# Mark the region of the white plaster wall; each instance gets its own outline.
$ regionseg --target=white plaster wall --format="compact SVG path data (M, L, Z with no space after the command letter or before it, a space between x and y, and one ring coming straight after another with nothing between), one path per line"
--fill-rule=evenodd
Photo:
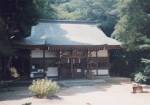
M105 75L109 75L109 70L107 69L100 69L98 70L98 74L97 74L97 70L93 69L94 70L91 70L94 75Z
M34 58L42 58L43 57L43 53L42 50L32 50L31 53L31 57Z
M78 68L77 71L77 73L81 73L82 71L82 70Z
M43 50L35 49L37 50L32 50L31 53L31 57L34 58L42 58L43 56ZM56 57L56 54L54 52L50 52L46 50L45 53L45 57Z
M105 50L100 50L97 52L97 56L100 57L108 57L108 50L107 50L103 49Z
M99 69L98 71L98 75L109 75L109 70L107 69Z
M100 57L108 57L108 50L104 49L105 50L100 50L97 52L97 56ZM92 51L89 55L89 57L96 57L96 51Z
M56 53L55 52L51 52L47 51L46 52L45 56L48 57L56 57Z
M49 77L54 76L58 76L58 68L56 67L48 67L47 70L47 76Z
M91 57L96 57L96 51L92 51L91 53Z
M97 75L97 70L92 70L92 73L95 75Z

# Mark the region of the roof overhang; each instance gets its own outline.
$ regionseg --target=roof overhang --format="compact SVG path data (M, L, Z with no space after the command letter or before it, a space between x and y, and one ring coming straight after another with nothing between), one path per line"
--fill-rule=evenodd
M42 48L45 46L49 47L50 48L86 48L102 48L106 47L110 49L122 48L121 47L121 43L116 40L106 36L102 30L98 28L95 22L79 21L62 21L58 20L58 21L45 20L41 20L37 25L32 27L31 34L31 36L24 39L24 40L17 42L17 44L26 47L31 48L38 47Z

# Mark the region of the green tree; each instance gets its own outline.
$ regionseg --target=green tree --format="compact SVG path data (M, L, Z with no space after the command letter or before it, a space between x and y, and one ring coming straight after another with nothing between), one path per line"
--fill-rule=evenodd
M31 27L37 24L39 19L42 18L51 18L54 16L50 13L52 12L51 5L50 6L52 0L0 0L0 62L1 62L0 66L2 66L1 74L3 74L2 77L7 79L8 77L9 72L8 71L9 68L11 63L12 57L15 53L17 49L14 48L16 47L13 43L13 41L20 40L26 37L30 36ZM0 77L1 79L1 75Z
M37 24L39 19L42 18L50 18L54 17L53 13L54 13L52 8L51 5L54 1L50 0L0 0L0 53L3 54L9 55L15 49L12 49L12 43L10 43L14 40L19 40L26 37L30 36L31 27L36 24Z
M12 39L20 39L26 37L30 35L30 30L31 26L36 24L38 19L38 14L34 3L33 0L12 0L1 0L0 3L0 22L1 20L0 29L0 52L4 54L10 53L12 51L11 47L11 43Z
M39 14L39 18L42 19L56 19L57 17L56 12L53 6L55 5L52 5L58 3L58 1L56 0L34 0L35 5L38 13Z
M129 56L127 56L128 64L133 64L132 66L135 71L140 70L138 69L143 70L143 66L145 69L145 66L141 63L141 59L144 58L150 59L150 32L149 27L150 21L150 17L149 15L150 11L149 6L150 8L150 1L148 0L120 0L117 5L118 5L117 9L119 14L119 20L116 26L115 25L115 30L112 35L112 37L122 42L127 51L127 55L131 55ZM128 61L133 61L131 62ZM133 66L134 64L134 68ZM130 67L129 69L131 69Z
M58 19L76 20L82 20L93 21L97 21L97 22L103 31L109 36L110 36L114 29L115 23L116 25L117 18L117 14L115 10L115 5L117 0L68 0L58 5L56 8L58 15Z
M137 50L142 47L143 44L149 41L145 41L148 40L150 36L149 26L150 22L150 15L149 17L147 9L145 9L145 3L147 7L148 3L150 6L150 1L146 0L120 0L118 4L119 16L120 19L117 24L115 28L115 30L111 36L121 41L125 45L128 50L132 51Z

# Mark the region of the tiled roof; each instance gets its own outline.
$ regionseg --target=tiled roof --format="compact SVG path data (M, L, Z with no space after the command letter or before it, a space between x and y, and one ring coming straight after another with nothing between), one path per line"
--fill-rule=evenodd
M111 45L121 45L121 43L114 39L107 37L102 30L97 27L95 23L91 22L77 21L55 21L41 20L41 22L35 26L32 27L31 36L26 38L24 41L25 44L37 45L41 45L47 43L45 44L56 45L106 45L104 44Z

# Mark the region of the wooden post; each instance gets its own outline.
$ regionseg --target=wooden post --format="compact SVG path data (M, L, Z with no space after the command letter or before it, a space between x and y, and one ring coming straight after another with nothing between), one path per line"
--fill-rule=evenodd
M59 50L59 54L58 57L59 55L58 66L58 79L61 79L61 73L60 69L61 65L61 58L62 54L61 56L62 52L63 51Z
M29 69L30 67L29 73L29 77L30 79L30 74L32 70L32 57L30 55L32 52L31 53L32 49L29 53L29 57L28 55L29 59L28 57L29 61Z
M98 58L98 50L96 50L96 59L97 63L96 74L98 77L98 60L97 62Z
M46 44L43 49L43 65L44 73L44 77L47 78L46 69L46 60L45 56Z
M86 78L87 80L87 76L89 72L88 61L89 50L87 50L87 54L86 61L86 70L87 68L86 73Z
M107 66L108 70L108 75L110 75L110 66L111 68L110 63L110 57L109 50L107 46L108 45L105 45L104 50L107 50L107 55L108 53L107 60L107 64L108 68Z
M72 59L73 54L73 50L72 49L71 54L70 64L71 68L71 77L73 78L74 77L73 70L73 57Z

